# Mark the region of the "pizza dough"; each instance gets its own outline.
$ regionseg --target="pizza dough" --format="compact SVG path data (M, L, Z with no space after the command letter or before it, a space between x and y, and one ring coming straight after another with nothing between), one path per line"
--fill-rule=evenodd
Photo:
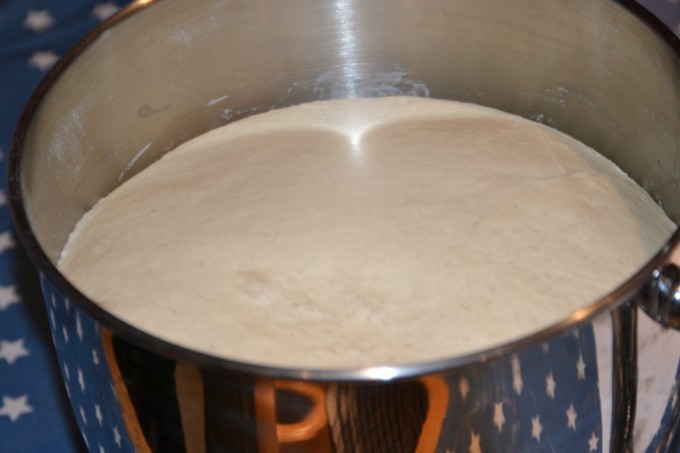
M495 110L451 101L397 97L389 98L322 101L256 115L209 132L182 145L102 199L76 226L58 266L76 286L106 309L134 326L177 344L230 359L260 364L317 369L422 362L480 350L532 333L562 319L606 294L640 267L664 242L676 226L643 190L605 158L571 138L542 125Z

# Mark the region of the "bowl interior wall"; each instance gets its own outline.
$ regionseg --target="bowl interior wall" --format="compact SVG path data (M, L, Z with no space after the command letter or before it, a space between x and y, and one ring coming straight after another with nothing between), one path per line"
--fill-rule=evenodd
M505 110L550 125L579 139L613 160L655 197L674 220L680 219L680 127L680 68L676 53L663 39L617 2L606 0L574 0L567 5L560 0L372 0L368 1L258 0L163 0L134 14L104 32L72 60L45 95L27 131L22 151L21 169L26 211L36 236L50 258L55 261L76 221L100 198L179 144L205 131L256 112L318 99L405 94L467 101Z

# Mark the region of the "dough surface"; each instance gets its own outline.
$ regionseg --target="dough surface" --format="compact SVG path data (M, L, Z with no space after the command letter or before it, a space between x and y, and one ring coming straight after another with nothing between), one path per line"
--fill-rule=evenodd
M209 132L185 143L102 199L77 225L62 254L59 267L85 294L125 321L162 338L204 352L251 363L315 369L422 362L480 350L529 334L556 322L601 297L632 274L663 245L676 226L646 193L608 160L573 139L550 128L499 111L451 101L398 97L314 102L250 117Z

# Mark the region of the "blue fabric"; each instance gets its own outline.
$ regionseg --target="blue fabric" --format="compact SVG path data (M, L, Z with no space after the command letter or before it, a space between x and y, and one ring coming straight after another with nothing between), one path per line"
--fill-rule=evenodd
M59 367L63 376L70 399L71 407L81 431L86 446L91 450L99 453L114 452L133 452L134 448L125 428L125 424L115 392L110 369L107 365L103 348L100 325L72 304L56 290L46 278L40 277L49 321L53 329L52 339L58 352Z
M17 121L32 92L55 60L81 37L109 15L127 4L129 0L0 0L0 188L0 306L0 452L81 452L86 448L78 431L67 399L60 368L56 361L38 280L28 260L14 238L6 200L6 157ZM675 0L644 0L643 4L660 17L676 32L680 19L680 4ZM565 336L565 353L577 354L579 343ZM115 451L121 446L90 444L92 451ZM537 405L553 403L551 399L541 395L536 401ZM601 429L598 420L579 421L592 424L592 432ZM534 434L526 429L516 435L531 439ZM523 415L507 413L507 423ZM545 361L546 373L550 372L552 363ZM572 385L595 385L585 380ZM595 404L592 400L573 404ZM553 422L545 419L544 429ZM535 397L525 392L521 398ZM549 442L550 438L545 435L540 439ZM544 386L545 382L537 382L536 387ZM573 402L563 401L565 408ZM554 423L565 424L561 418ZM583 452L591 450L585 444ZM592 342L590 337L581 341ZM528 389L533 383L526 383Z
M6 201L6 158L14 130L24 105L53 62L85 34L100 23L105 17L126 5L128 0L105 1L79 0L0 0L0 188L0 310L0 453L45 452L82 452L86 448L75 424L56 359L37 277L29 261L13 236L9 211Z
M565 452L575 447L584 452L602 452L599 385L596 363L596 349L592 326L588 325L563 334L549 343L533 347L519 354L479 368L481 375L472 372L451 383L452 392L447 420L455 419L456 414L466 414L464 423L449 423L442 436L449 451L460 452L474 451L489 452ZM492 385L487 384L489 371L493 374ZM474 385L479 379L487 385ZM571 423L568 416L573 413Z

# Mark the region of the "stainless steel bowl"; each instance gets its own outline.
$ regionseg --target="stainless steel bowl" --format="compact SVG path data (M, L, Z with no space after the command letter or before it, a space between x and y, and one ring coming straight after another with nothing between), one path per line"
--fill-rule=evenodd
M100 198L179 144L212 128L256 112L318 99L396 95L411 95L468 101L522 115L568 133L609 157L647 190L676 222L680 217L680 67L678 38L634 2L606 0L418 0L193 0L138 1L88 36L54 67L28 104L13 142L9 164L10 200L18 233L40 272L58 354L76 416L89 446L144 451L484 451L580 450L669 449L679 420L678 388L680 306L678 231L655 257L610 294L547 329L493 349L441 361L402 366L338 370L273 368L230 361L188 350L146 334L112 316L71 286L54 264L75 222ZM562 372L569 385L554 381Z

